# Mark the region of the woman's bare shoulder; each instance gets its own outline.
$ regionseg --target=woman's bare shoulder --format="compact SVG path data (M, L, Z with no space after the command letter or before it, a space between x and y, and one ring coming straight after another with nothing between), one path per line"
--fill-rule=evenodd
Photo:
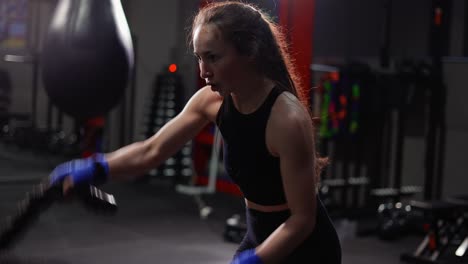
M309 137L313 132L311 118L307 110L298 99L292 94L284 91L277 99L273 105L267 127L267 142L271 153L277 156L279 155L280 150L284 144L296 147L308 145Z
M189 101L187 105L188 107L193 108L201 113L207 117L210 121L214 122L220 107L223 100L223 97L218 94L217 92L213 92L209 86L206 86L201 88L197 91L195 93Z
M308 111L305 106L301 103L297 97L289 92L283 92L277 99L272 109L272 113L270 119L281 121L280 124L287 125L289 119L290 120L295 122L300 121L310 121L310 116Z

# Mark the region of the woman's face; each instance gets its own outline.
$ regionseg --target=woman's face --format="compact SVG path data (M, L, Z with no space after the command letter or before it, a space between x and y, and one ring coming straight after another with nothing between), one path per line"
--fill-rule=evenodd
M243 56L239 54L233 45L225 40L220 30L215 25L209 24L197 26L194 32L193 39L194 53L198 60L200 71L200 77L206 81L207 85L210 85L212 90L218 92L223 96L229 95L231 92L235 92L240 86L248 80L247 76L249 71L253 70L252 64L247 56Z

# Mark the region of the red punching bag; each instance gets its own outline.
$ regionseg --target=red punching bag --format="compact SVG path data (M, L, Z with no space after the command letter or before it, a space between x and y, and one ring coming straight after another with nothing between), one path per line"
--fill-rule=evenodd
M315 8L315 0L281 0L279 3L279 20L280 24L286 31L290 46L290 51L297 71L303 83L301 87L297 87L300 99L305 103L310 104L311 71L310 66L312 62L314 20Z
M120 0L60 0L57 5L52 18L49 30L45 39L42 57L42 76L45 89L52 103L59 109L65 113L80 120L84 120L105 114L118 104L125 92L130 76L134 61L133 47L130 31Z

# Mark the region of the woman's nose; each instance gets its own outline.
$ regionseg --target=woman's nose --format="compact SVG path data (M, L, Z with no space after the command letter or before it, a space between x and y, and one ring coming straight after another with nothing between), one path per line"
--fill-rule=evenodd
M207 65L205 63L201 62L200 65L200 76L202 79L206 79L207 78L212 77L213 74L209 67L207 67Z

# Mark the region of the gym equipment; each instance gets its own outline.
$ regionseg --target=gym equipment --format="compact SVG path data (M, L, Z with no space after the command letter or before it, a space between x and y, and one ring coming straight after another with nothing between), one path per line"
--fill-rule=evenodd
M8 217L6 221L0 228L0 252L11 248L25 233L30 226L39 218L41 214L49 208L56 202L64 198L63 189L62 184L50 185L48 177L42 182L34 186L32 190L26 194L25 198L17 204L17 210L15 215ZM117 205L114 196L104 192L91 185L78 186L73 189L74 194L78 196L85 206L92 211L105 214L115 214L117 210Z
M423 201L411 201L411 207L424 213L425 225L426 234L421 242L413 252L409 253L405 253L401 255L401 260L410 263L468 263L465 253L468 245L468 196L453 196L443 200Z
M451 203L457 205L458 207L463 209L464 214L462 215L464 223L463 229L461 229L457 235L459 235L455 238L458 239L457 243L458 247L455 250L455 256L458 258L464 258L468 261L468 256L467 252L468 246L468 196L464 195L465 196L456 196L448 197L446 200Z
M8 124L8 116L6 115L9 111L11 103L11 80L10 76L7 71L0 69L0 114L4 115L0 117L0 126L5 126L3 125Z
M9 124L3 125L1 131L0 138L7 147L14 146L20 149L30 150L44 154L58 155L72 158L78 156L80 151L79 137L74 133L67 133L60 128L53 129L49 128L35 128L31 127L30 122L31 121L28 115L8 113Z
M152 94L148 96L147 109L146 109L144 125L142 133L145 139L152 136L164 125L178 114L182 110L183 104L182 100L183 86L181 77L176 73L162 72L156 75L152 89Z
M423 61L405 60L396 65L397 75L400 85L396 86L397 93L393 93L395 102L400 102L396 106L400 109L397 114L396 130L397 136L395 167L395 176L393 184L395 191L388 193L395 202L399 200L398 194L405 196L401 189L402 147L404 135L424 137L426 150L424 167L425 173L424 188L419 188L426 200L440 199L442 187L445 137L445 110L446 90L443 83L441 57L448 54L449 25L452 1L432 0L429 48L430 62ZM387 15L385 23L385 36L382 50L381 65L388 64L390 37L390 25L389 21L391 17L392 0L386 0L386 7ZM390 196L379 196L380 193L375 193L378 198L390 198ZM424 109L429 109L428 113L424 113ZM416 116L411 118L411 114Z
M387 138L386 141L390 143L392 136L392 130L395 130L395 153L393 166L394 170L393 178L387 177L386 182L382 184L387 187L374 188L370 194L377 200L383 202L391 202L395 203L400 202L402 198L407 198L423 191L420 186L403 186L402 182L403 166L403 152L405 135L410 134L409 126L410 120L408 117L415 111L409 111L412 104L419 100L422 105L417 106L424 110L426 88L427 90L426 82L430 80L430 76L422 75L419 66L424 62L417 62L410 60L403 60L397 63L396 68L396 72L393 76L394 80L392 89L387 91L389 99L387 103L389 104L388 118L385 134ZM426 118L421 118L419 114L415 119L424 122ZM411 133L415 134L425 134L419 131ZM391 152L390 145L387 144L388 152ZM420 124L419 130L423 129L424 124ZM424 116L424 112L420 115Z
M445 156L446 126L446 110L447 90L444 83L443 72L442 57L448 55L450 34L451 9L454 1L432 0L430 32L430 39L429 46L430 50L429 54L431 58L433 67L433 77L430 83L430 106L428 116L428 133L426 139L424 200L442 199L443 180Z
M394 240L416 230L412 224L417 218L416 212L405 212L405 206L397 208L403 201L423 191L420 186L402 185L402 177L404 136L412 133L420 136L423 125L418 130L408 124L407 116L414 113L408 110L414 102L418 98L424 104L416 106L424 110L425 97L417 94L425 94L426 85L431 79L432 67L422 62L404 61L399 64L395 73L382 72L375 70L364 64L352 63L333 67L325 65L312 65L312 70L323 73L320 79L318 90L322 97L315 100L316 112L320 111L321 120L320 124L321 152L330 157L333 161L321 183L320 195L331 216L359 219L358 235L363 236L374 234L385 240ZM390 204L394 206L388 216L378 211L379 205L383 207ZM393 167L393 175L389 174ZM395 138L396 144L392 144ZM395 151L391 150L395 146Z
M389 241L393 241L401 238L404 236L411 234L421 234L422 232L420 227L423 222L423 217L417 210L413 210L412 206L409 204L405 204L401 202L395 203L384 203L379 206L377 216L378 219L377 230L376 232L378 237L382 240Z
M379 220L380 212L376 209L380 206L384 206L389 203L395 205L409 199L424 190L421 186L411 185L403 185L403 163L404 159L403 152L405 141L405 136L409 135L421 137L424 137L423 129L425 125L418 122L425 122L426 119L423 113L416 113L412 107L418 101L416 108L424 109L429 100L425 97L427 87L425 84L431 77L422 74L419 66L423 63L410 60L404 60L396 64L396 72L391 74L379 74L377 78L378 83L385 98L381 115L382 117L381 131L377 145L378 152L377 157L378 164L372 167L374 176L369 194L369 206L372 212L377 212L377 221L372 223L369 227L364 227L359 231L360 235L365 235L376 234L381 238L387 240L392 240L398 238L409 232L399 232L391 234L387 232L390 227L395 228L395 222L388 226L390 220L384 221ZM412 115L417 115L412 119L408 118ZM389 173L393 167L393 175ZM418 125L413 125L415 124L417 119Z
M84 0L86 1L64 0L58 2L47 33L44 39L42 53L39 52L39 47L32 46L31 55L23 56L9 54L5 56L5 61L32 64L32 101L30 122L20 127L9 124L7 137L9 142L50 154L63 154L76 157L83 146L81 140L81 128L75 129L74 133L65 136L62 130L62 119L64 114L68 114L75 119L76 127L80 127L82 122L106 114L119 102L124 93L128 80L132 81L131 99L130 104L134 99L134 91L135 71L132 39L120 1L112 0L100 1ZM47 108L47 127L38 128L36 123L38 88L40 70L42 70L42 79L46 92L49 96ZM57 106L58 123L56 127L52 126L54 111L54 106ZM40 25L40 11L30 25ZM41 40L40 29L36 27L34 39ZM127 99L121 103L122 108L126 107ZM126 113L122 113L122 126L124 121ZM90 148L94 147L94 142L89 146L84 146Z
M148 96L147 108L146 110L142 136L145 139L149 138L159 131L164 125L180 113L183 107L183 86L181 76L175 72L166 72L164 71L156 75L151 96ZM151 177L155 177L167 179L171 179L177 185L192 176L191 142L188 142L183 148L168 159L162 164L156 168L150 171L146 178Z
M369 66L361 63L350 63L345 65L335 67L324 65L312 64L311 69L316 72L322 72L318 87L318 95L313 104L321 106L315 111L320 111L320 152L329 157L333 160L333 165L329 167L329 171L322 178L321 197L325 198L325 205L332 217L359 217L365 207L366 199L363 199L368 191L370 180L369 176L361 174L365 164L364 156L366 152L362 150L368 142L363 140L364 135L370 126L365 124L369 99L369 94L373 88L373 75Z
M47 127L37 127L37 123L38 83L39 78L40 58L36 51L37 47L33 46L30 55L15 55L9 54L4 56L4 61L12 63L31 64L32 70L31 86L32 90L31 95L31 113L12 113L8 111L3 112L1 117L2 121L2 138L4 143L10 144L14 144L22 148L32 149L36 151L50 151L55 154L58 154L60 148L59 147L58 141L52 141L52 138L61 133L61 123L54 130L52 127L53 108L49 100L47 106ZM35 25L40 24L40 16L40 11L33 21L28 24ZM35 39L39 39L39 29L35 28ZM62 113L58 112L58 119L61 120Z
M217 180L219 172L220 161L220 157L222 142L222 137L221 133L219 129L215 128L214 137L213 143L211 149L211 153L209 161L208 176L208 181L206 186L184 185L177 185L177 191L182 193L189 194L199 195L200 194L211 194L216 192L217 184Z
M388 68L390 63L390 46L391 34L392 12L392 4L393 0L386 0L384 4L385 14L383 17L383 27L382 42L381 42L379 58L380 66L384 68Z
M132 38L121 3L115 0L60 0L56 8L44 44L43 53L41 57L42 67L42 75L45 89L52 103L62 111L80 120L84 120L105 114L119 102L123 95L133 67L134 59Z
M246 227L245 220L243 220L239 214L235 214L226 220L224 231L223 233L223 237L226 241L234 243L240 243L242 240L246 232Z
M309 67L313 59L313 39L308 36L313 36L314 22L314 13L316 9L316 1L278 1L276 9L276 2L272 1L262 1L265 3L270 2L275 3L273 9L273 10L277 10L278 21L281 27L285 29L286 38L290 41L291 58L294 62L296 66L297 72L304 85L298 86L298 93L306 98L310 97L309 85L311 82L311 74Z
M429 89L430 96L427 133L426 139L424 201L412 201L413 207L418 209L426 215L428 222L427 227L427 234L414 252L402 254L401 260L413 263L439 263L447 258L451 261L460 261L459 257L464 256L468 242L466 242L466 214L467 202L457 202L441 199L443 180L446 129L445 118L445 113L447 92L443 79L442 57L448 54L450 28L452 1L433 0L431 8L430 40L429 44L431 61L431 67L430 79L426 84ZM454 245L458 246L454 255L451 249ZM423 68L421 72L426 73L427 68Z

